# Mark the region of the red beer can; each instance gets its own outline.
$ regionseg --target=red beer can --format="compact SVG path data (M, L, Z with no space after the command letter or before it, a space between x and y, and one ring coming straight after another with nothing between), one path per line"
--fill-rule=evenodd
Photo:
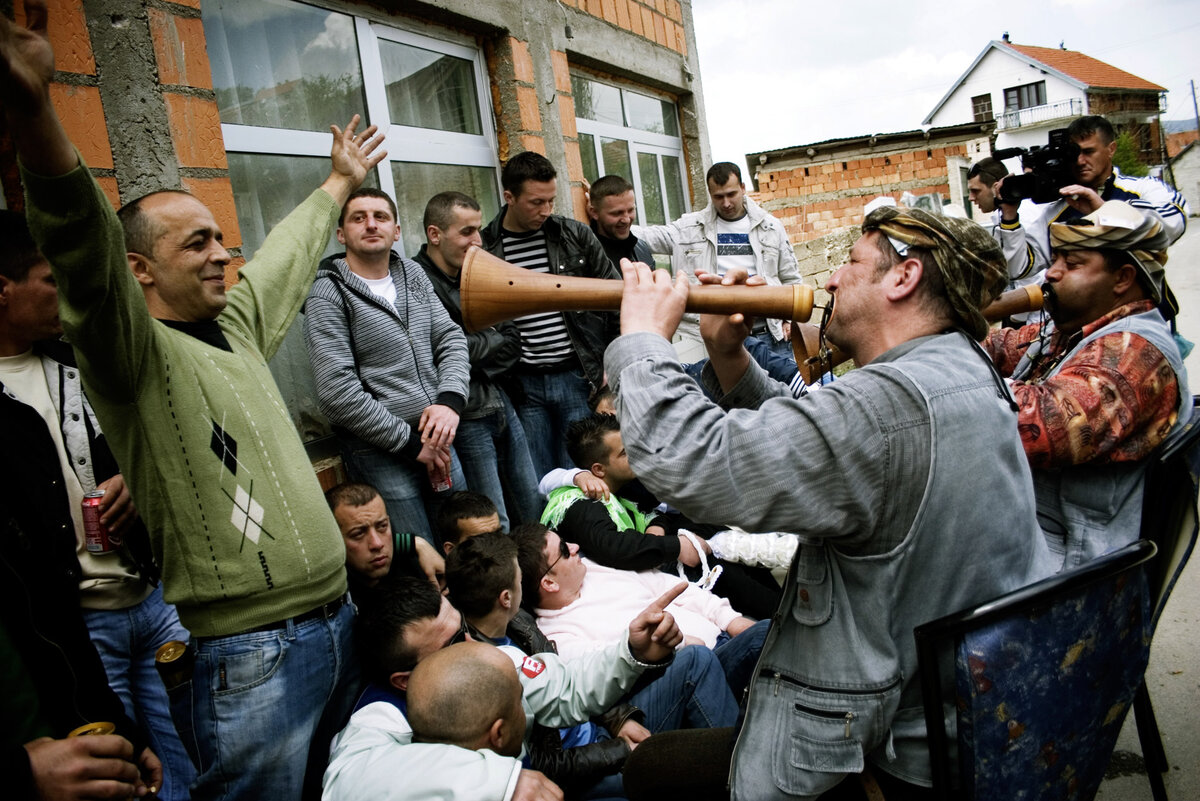
M121 544L120 537L111 533L105 525L101 522L99 505L101 498L105 495L105 490L96 490L86 494L82 501L82 515L84 527L86 549L93 554L104 554L114 552Z

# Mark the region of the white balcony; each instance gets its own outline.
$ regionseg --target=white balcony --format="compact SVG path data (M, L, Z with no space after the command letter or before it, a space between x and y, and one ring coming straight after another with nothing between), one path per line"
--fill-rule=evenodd
M1070 119L1084 114L1083 98L1073 98L1051 104L1041 105L1018 110L1006 111L997 117L997 130L1000 131L1028 127L1042 126L1060 120Z

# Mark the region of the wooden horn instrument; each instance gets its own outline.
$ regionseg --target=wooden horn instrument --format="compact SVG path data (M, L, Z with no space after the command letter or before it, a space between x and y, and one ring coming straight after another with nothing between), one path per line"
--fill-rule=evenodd
M807 384L812 384L819 380L824 371L847 361L850 357L832 344L828 344L829 357L826 361L819 358L819 326L796 321L792 329L793 352L803 380ZM1015 314L1040 310L1043 305L1043 295L1040 285L1026 285L1004 293L983 310L984 317L990 322L996 322Z
M461 307L464 327L470 332L482 330L499 322L530 314L552 311L619 311L623 289L623 280L576 277L535 272L514 266L480 248L471 247L465 256L460 279ZM813 289L805 285L769 286L751 286L691 285L686 306L687 312L729 314L740 312L749 315L807 322L811 316L813 305Z

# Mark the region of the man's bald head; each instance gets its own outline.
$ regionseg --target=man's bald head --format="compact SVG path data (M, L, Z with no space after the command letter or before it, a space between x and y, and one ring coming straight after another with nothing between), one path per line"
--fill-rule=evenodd
M516 756L520 754L525 728L525 717L521 702L522 689L511 659L493 645L464 641L441 649L420 662L409 677L407 695L407 716L417 742L450 744L473 750L489 748L505 756Z

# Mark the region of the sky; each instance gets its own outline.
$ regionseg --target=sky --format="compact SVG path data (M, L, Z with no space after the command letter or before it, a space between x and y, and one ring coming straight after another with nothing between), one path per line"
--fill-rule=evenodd
M745 162L745 154L838 138L916 129L990 41L1007 32L1015 43L1079 51L1169 89L1166 120L1194 118L1189 79L1200 83L1200 3L1195 0L957 0L890 0L691 0L713 161Z

